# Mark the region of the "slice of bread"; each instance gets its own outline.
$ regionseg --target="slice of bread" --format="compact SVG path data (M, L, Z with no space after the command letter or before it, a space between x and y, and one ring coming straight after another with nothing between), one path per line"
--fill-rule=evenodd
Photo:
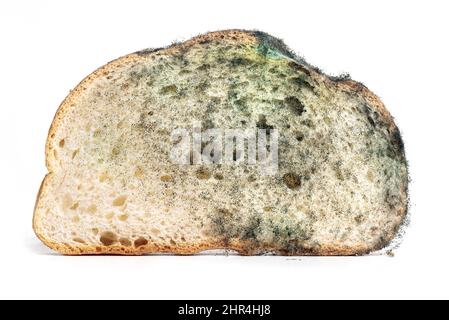
M38 196L34 217L34 231L47 246L64 254L116 254L131 255L149 253L193 254L210 249L227 248L249 255L269 252L284 255L352 255L365 254L385 247L396 235L406 216L408 176L404 148L399 130L381 101L363 85L346 78L329 77L293 54L281 41L261 32L232 30L210 33L164 49L147 50L128 55L112 62L92 73L73 90L59 108L49 132L46 148L46 159L49 173L45 178ZM277 145L278 162L274 172L266 175L257 164L246 162L234 163L192 164L193 146L187 164L176 164L170 156L176 142L171 138L174 129L190 130L196 122L203 129L274 129L268 133L278 132Z

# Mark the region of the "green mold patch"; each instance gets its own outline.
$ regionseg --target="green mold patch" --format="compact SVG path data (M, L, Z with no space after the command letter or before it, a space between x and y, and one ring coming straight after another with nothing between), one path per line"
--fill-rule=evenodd
M287 248L290 253L301 252L305 242L313 236L314 231L310 223L282 213L273 213L272 210L263 212L265 214L256 213L245 215L241 215L237 212L226 209L217 209L210 218L212 223L212 233L226 243L233 241L239 241L247 244L248 248L257 248L261 247L270 248L274 250L279 250Z

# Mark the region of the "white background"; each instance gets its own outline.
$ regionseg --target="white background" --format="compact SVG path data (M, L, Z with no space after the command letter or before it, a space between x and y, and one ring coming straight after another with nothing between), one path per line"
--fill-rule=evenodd
M0 212L0 298L108 298L209 299L388 298L449 298L448 255L449 211L447 206L449 105L448 59L449 1L242 1L103 1L31 1L0 1L0 135L1 143ZM40 183L46 172L44 164L44 146L48 129L58 105L73 87L94 69L115 58L148 47L159 47L209 31L231 28L259 29L284 39L289 46L329 74L349 72L353 79L363 82L383 99L403 133L412 181L410 188L412 223L394 258L382 256L341 258L229 257L212 256L184 257L151 256L143 257L67 257L56 255L40 243L34 235L31 226L34 202Z

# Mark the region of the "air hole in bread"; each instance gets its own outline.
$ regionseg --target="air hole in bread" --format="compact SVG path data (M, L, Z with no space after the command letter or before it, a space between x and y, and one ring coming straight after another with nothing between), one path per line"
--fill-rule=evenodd
M214 176L215 179L218 180L223 180L224 178L223 174L219 173L215 173Z
M102 183L106 181L108 178L108 172L103 172L99 177L99 181Z
M100 240L101 243L106 246L110 246L116 243L117 241L117 237L115 233L108 231L107 232L103 232L101 235Z
M99 130L95 130L93 133L93 137L95 138L99 138L101 136L102 132L102 131L98 129Z
M140 178L144 175L144 172L142 168L141 167L137 167L134 174L135 177Z
M305 108L303 104L297 97L291 96L284 99L284 101L285 103L295 115L300 116L302 115L305 110Z
M295 135L295 139L299 142L302 142L304 139L304 134L303 134L299 132L298 131Z
M73 204L70 208L72 210L77 210L79 207L79 202L77 202Z
M173 181L173 178L169 175L164 175L160 177L160 180L163 182L169 182Z
M123 222L128 220L128 217L130 217L126 214L122 214L124 215L120 215L118 218L119 220Z
M72 156L72 160L75 159L75 158L78 154L79 153L79 149L78 149L74 151L73 150Z
M111 212L107 214L106 215L105 217L110 220L114 218L115 214L114 212Z
M59 146L60 148L64 148L65 144L65 139L63 139L59 141Z
M335 167L334 169L336 178L341 181L345 180L345 178L341 169L339 168L341 167Z
M121 196L120 196L113 200L113 206L118 207L123 206L127 200L127 196L123 195Z
M126 238L120 238L119 242L120 242L121 245L126 247L130 247L132 244L130 240Z
M248 178L248 182L253 182L257 181L257 177L254 175L249 175Z
M73 241L81 244L85 244L85 241L83 239L76 237L72 239L74 240Z
M361 224L365 219L366 218L362 215L358 215L353 219L355 220L357 224Z
M138 239L134 241L134 246L137 248L144 246L146 246L148 244L148 240L144 239L146 238L141 237L139 238Z
M117 125L117 128L120 129L124 126L124 120L120 121Z
M369 170L367 173L367 179L371 182L375 181L374 180L374 176L373 172Z
M150 231L151 234L157 236L162 233L161 232L159 229L155 228L151 228Z
M99 231L98 228L92 228L91 230L94 235L98 235Z
M90 205L87 209L88 213L92 214L92 215L96 213L97 211L97 206L94 204Z
M211 175L210 171L203 167L196 171L196 177L201 180L206 180L210 178L211 176Z
M163 87L160 91L161 94L174 94L178 92L178 89L176 85L170 85Z
M295 190L299 188L301 184L301 180L299 176L296 174L292 173L288 173L283 176L283 180L286 185L289 189Z
M62 200L62 206L64 210L69 209L73 204L73 200L70 194L66 194L66 196L65 194Z

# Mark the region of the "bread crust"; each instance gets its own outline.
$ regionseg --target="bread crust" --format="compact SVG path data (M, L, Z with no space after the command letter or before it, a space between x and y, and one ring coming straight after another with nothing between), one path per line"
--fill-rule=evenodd
M45 150L47 173L42 183L37 196L33 219L33 229L38 238L48 247L65 255L128 255L161 254L168 253L178 255L193 255L206 250L223 249L236 251L242 255L251 255L269 252L282 255L327 256L340 256L363 255L381 249L395 237L395 232L387 236L384 242L372 247L368 247L362 243L357 245L347 246L336 244L325 246L321 246L317 249L305 248L299 252L291 252L281 251L275 248L263 252L251 251L250 244L241 242L226 243L222 241L210 242L199 242L189 245L179 245L159 246L150 244L136 248L119 245L106 246L74 245L54 242L44 236L37 224L39 205L40 201L46 192L49 179L57 170L52 147L56 132L69 109L73 107L80 94L87 89L92 82L99 77L104 76L126 64L137 63L155 55L168 55L188 48L196 44L205 42L226 40L238 43L246 43L250 44L258 42L257 33L253 31L237 30L225 30L201 35L182 43L176 44L166 48L141 51L127 55L112 61L96 70L81 81L69 94L59 106L49 130ZM357 94L363 97L370 106L376 109L381 116L391 135L395 134L398 130L393 118L379 98L375 95L362 84L350 79L333 79L312 66L304 65L298 61L301 67L307 69L313 79L327 82L327 84L350 94ZM397 215L401 217L401 223L405 220L408 210L408 192L406 183L402 188L402 202L404 206L398 209Z

